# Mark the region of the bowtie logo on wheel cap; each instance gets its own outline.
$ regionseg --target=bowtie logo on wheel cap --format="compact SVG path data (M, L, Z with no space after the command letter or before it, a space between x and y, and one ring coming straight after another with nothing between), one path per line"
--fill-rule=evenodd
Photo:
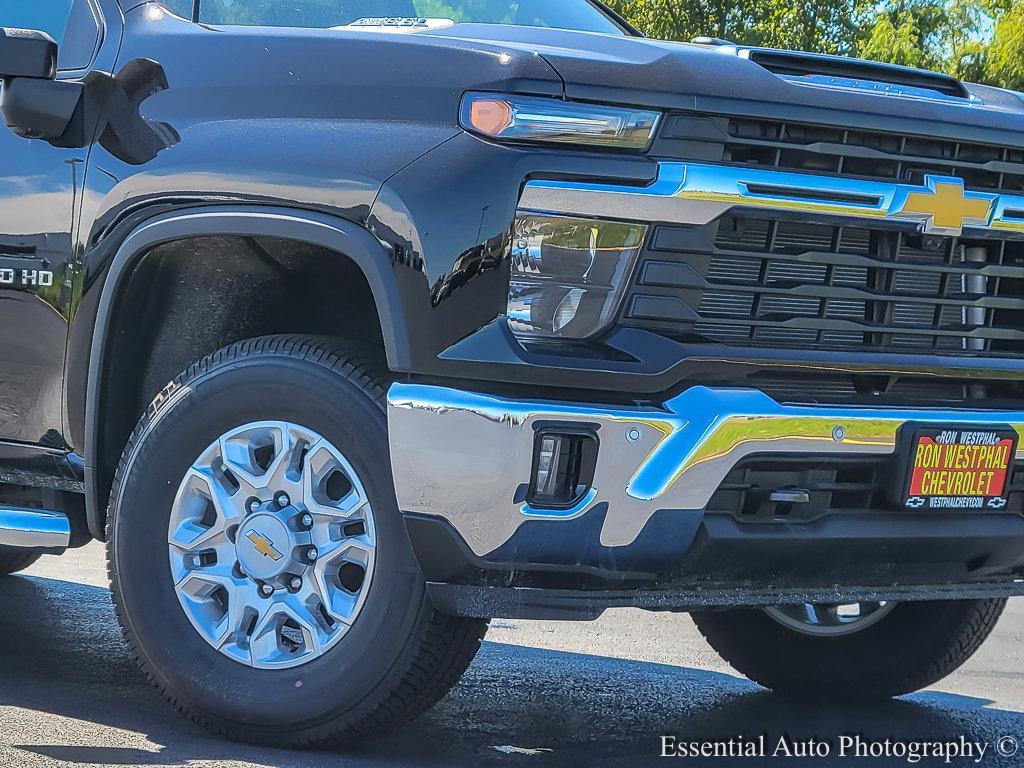
M254 530L250 530L246 535L253 547L259 554L276 562L283 558L283 554L274 547L272 540L265 536Z

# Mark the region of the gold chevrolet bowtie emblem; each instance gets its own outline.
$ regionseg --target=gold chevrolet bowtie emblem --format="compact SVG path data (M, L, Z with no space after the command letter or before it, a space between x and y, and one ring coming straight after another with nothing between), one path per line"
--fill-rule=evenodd
M245 535L252 543L256 551L260 554L276 562L282 559L283 554L274 547L271 540L255 531L251 531Z
M924 233L952 236L961 236L964 227L969 225L988 226L992 205L996 199L996 195L974 192L966 192L963 179L940 177L928 175L924 178L928 190L907 192L900 205L899 196L890 215L901 218L924 219Z

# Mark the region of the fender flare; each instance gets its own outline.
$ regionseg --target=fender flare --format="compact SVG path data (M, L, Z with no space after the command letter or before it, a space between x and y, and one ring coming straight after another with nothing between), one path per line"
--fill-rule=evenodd
M325 247L354 262L367 280L377 308L389 366L395 370L409 369L410 357L408 335L403 313L393 311L402 306L391 259L383 243L358 223L320 212L273 206L249 205L215 205L189 208L160 214L144 221L128 234L111 260L102 286L90 345L85 408L85 463L84 472L87 520L91 536L103 540L106 512L99 504L99 480L95 463L100 443L99 413L104 360L114 311L126 277L142 257L156 246L185 238L207 236L255 236L278 237Z

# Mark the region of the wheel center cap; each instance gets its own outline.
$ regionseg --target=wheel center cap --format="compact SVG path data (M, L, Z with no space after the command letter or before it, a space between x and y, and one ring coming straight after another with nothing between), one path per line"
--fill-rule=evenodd
M252 577L267 580L280 575L289 563L291 553L296 544L287 526L277 517L271 514L258 514L251 517L239 528L235 543L237 557L245 572Z

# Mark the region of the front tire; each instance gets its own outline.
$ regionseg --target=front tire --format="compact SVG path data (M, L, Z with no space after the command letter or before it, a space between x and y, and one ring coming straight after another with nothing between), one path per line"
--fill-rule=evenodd
M354 355L328 340L293 337L268 337L234 344L193 365L159 395L140 422L124 452L113 485L107 526L108 568L117 615L134 656L149 679L179 711L200 724L229 738L277 746L312 746L364 737L413 718L445 694L457 681L478 649L487 623L440 615L430 604L394 498L383 404L385 382ZM315 475L314 461L346 468L330 480ZM360 556L323 561L343 545ZM362 495L358 517L349 516L355 487ZM319 546L319 564L309 553L311 543ZM293 498L277 496L286 484ZM325 490L331 481L341 490Z
M862 702L883 700L925 688L946 677L971 657L992 631L1005 606L1006 599L977 599L973 600L899 603L878 618L864 620L862 630L853 625L846 631L822 631L820 626L801 629L791 620L781 620L770 611L748 609L693 613L692 617L701 634L724 660L746 677L782 695L802 699Z
M29 567L39 560L41 554L29 552L17 549L0 548L0 576L7 576L21 571Z

